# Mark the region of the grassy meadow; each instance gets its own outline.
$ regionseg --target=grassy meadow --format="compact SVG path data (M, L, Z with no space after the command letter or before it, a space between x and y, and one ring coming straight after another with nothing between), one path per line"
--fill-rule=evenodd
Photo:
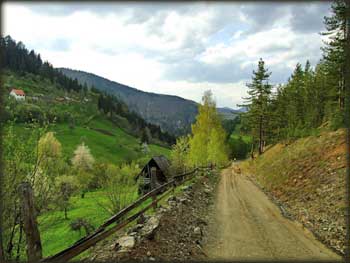
M62 157L66 164L70 165L76 149L83 142L89 149L96 163L115 165L119 167L131 162L136 163L134 173L144 165L152 156L161 155L170 156L170 149L156 144L149 144L147 153L143 151L140 143L140 139L128 133L124 122L116 123L109 120L107 116L99 112L97 108L97 99L92 92L84 95L73 92L67 94L45 79L31 74L26 74L22 76L9 72L5 72L5 87L9 90L13 87L23 89L29 97L25 102L18 103L6 98L7 118L15 120L11 125L15 138L21 138L20 141L24 141L33 134L33 126L15 118L41 111L47 114L52 114L58 117L57 121L51 122L47 127L47 131L52 131L61 145ZM67 211L68 219L65 219L63 211L58 209L53 206L38 215L38 221L44 257L52 255L71 245L86 234L83 228L79 231L73 231L69 225L80 217L84 219L95 228L101 224L111 216L111 212L106 210L109 201L108 190L102 187L86 192L83 199L78 192L70 198ZM122 184L124 206L138 198L136 181L134 185ZM59 102L55 99L68 96L72 101ZM31 100L30 96L39 96L39 100ZM32 141L24 147L34 147ZM81 254L77 259L84 257L88 252ZM23 250L21 254L25 260L25 251ZM71 115L74 120L72 125L70 121ZM4 132L8 131L6 124ZM82 100L83 96L88 101ZM130 176L124 172L125 176ZM40 95L44 96L42 100Z

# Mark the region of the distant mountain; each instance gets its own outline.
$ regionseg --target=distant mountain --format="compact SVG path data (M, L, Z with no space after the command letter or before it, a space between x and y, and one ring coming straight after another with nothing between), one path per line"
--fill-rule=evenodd
M128 105L129 109L134 111L147 121L159 125L164 130L176 135L180 135L188 133L197 113L197 103L193 101L184 99L178 96L164 95L142 91L107 79L94 74L81 71L64 68L59 68L59 70L70 78L77 79L79 83L83 84L86 83L89 87L93 86L97 89L119 97Z
M176 96L159 94L142 91L107 79L87 72L65 68L58 68L62 73L69 77L74 79L76 78L80 84L86 83L89 87L93 86L97 89L119 97L128 105L129 109L134 111L139 114L142 118L151 123L159 125L164 130L175 135L181 135L189 133L191 130L191 125L194 121L198 111L196 102ZM226 107L224 108L218 108L218 110L226 120L235 118L238 114L237 110Z
M236 110L228 107L224 107L222 108L217 108L217 110L221 116L225 119L233 120L234 119L241 113L246 111L245 109L241 108Z

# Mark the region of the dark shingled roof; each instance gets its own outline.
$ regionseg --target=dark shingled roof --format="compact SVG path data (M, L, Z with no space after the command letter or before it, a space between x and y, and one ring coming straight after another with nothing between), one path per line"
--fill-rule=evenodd
M171 177L170 166L170 164L168 160L164 155L159 155L161 156L156 156L152 157L146 165L145 165L141 171L135 178L136 179L140 176L150 162L154 161L159 168L167 178Z
M161 155L160 156L156 156L152 158L157 164L161 170L162 170L166 177L169 177L170 175L170 164L168 160L165 156Z

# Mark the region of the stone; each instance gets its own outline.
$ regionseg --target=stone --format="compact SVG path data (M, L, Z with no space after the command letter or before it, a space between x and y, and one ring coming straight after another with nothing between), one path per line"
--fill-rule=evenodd
M153 239L154 237L154 233L157 228L158 228L159 224L159 218L155 216L153 216L146 222L143 228L139 232L142 237L145 237L149 239Z
M159 207L157 213L160 213L161 214L166 212L170 209L168 209L164 207L160 207L160 209Z
M143 226L143 224L136 224L136 225L129 229L128 234L135 232L138 232Z
M168 204L171 206L176 206L177 202L176 204L176 201L168 201Z
M147 256L150 257L152 255L150 251L147 251Z
M204 225L208 225L208 223L204 220L201 218L197 217L196 220L196 224L200 225L200 224Z
M188 204L188 199L184 198L180 198L178 199L181 204Z
M135 237L133 236L124 236L120 238L116 241L115 248L118 252L127 252L131 250L135 245Z
M150 257L149 260L151 261L155 261L155 258L154 257Z
M142 214L140 217L139 215L139 217L136 222L138 223L136 224L144 224L149 218L149 216L147 215Z
M198 236L201 236L202 234L201 228L199 227L195 227L194 230L194 234Z
M167 200L167 202L174 201L176 202L177 200L178 199L174 196L170 196Z
M204 191L204 193L209 194L211 193L211 190L209 188L205 188Z

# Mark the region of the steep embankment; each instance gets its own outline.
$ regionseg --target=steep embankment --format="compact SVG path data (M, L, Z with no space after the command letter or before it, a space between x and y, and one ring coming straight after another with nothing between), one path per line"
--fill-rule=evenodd
M280 203L289 215L299 221L306 227L312 231L320 240L330 247L341 253L344 253L345 245L345 182L346 166L345 164L346 152L345 130L339 130L334 132L324 132L317 136L313 136L301 139L289 144L278 144L270 148L260 157L253 161L246 161L241 164L243 173L250 175L252 179L260 185L276 202Z

